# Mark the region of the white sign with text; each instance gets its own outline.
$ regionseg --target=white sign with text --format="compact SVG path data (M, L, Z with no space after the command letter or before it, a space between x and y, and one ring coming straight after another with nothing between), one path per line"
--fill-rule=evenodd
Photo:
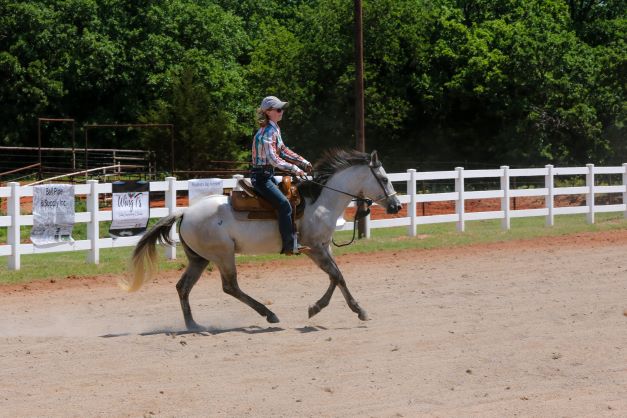
M75 242L71 236L75 219L75 203L74 186L65 184L51 184L47 185L38 185L33 187L33 225L30 238L34 245L47 245L71 242Z
M207 179L193 179L188 181L188 188L189 204L190 206L199 200L206 196L213 195L223 195L223 180L219 178L209 178Z

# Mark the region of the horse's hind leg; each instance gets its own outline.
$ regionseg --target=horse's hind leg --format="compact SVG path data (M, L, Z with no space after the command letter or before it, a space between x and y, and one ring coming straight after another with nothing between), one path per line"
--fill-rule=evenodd
M264 305L243 292L239 287L237 279L237 275L234 255L231 255L221 260L215 262L219 269L221 274L222 284L224 292L232 296L251 307L261 315L265 317L269 323L278 323L279 321L278 317Z
M189 295L193 287L198 281L209 262L192 251L185 244L183 247L187 256L189 263L185 271L176 286L178 292L186 326L188 330L196 330L201 328L193 319L189 302Z
M309 307L309 316L310 318L319 312L328 305L334 290L336 286L339 287L350 309L354 312L358 314L359 319L364 320L368 319L366 311L360 307L358 303L353 297L348 289L345 281L328 247L312 249L307 255L324 271L328 274L331 282L329 287L321 299L317 301L314 305Z

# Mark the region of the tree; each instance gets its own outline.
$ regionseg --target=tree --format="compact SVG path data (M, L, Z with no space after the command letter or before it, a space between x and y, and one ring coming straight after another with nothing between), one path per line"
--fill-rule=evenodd
M176 76L168 100L157 100L153 108L139 119L144 123L171 123L175 125L175 133L174 168L181 170L207 170L210 166L210 162L215 160L240 161L248 159L249 152L239 140L242 132L237 130L230 122L229 111L213 100L211 93L199 82L192 69L188 67L183 70L180 75ZM158 158L158 165L161 170L170 168L170 144L164 142L164 137L160 133L152 131L144 131L142 135L142 147L154 151Z
M0 74L6 82L0 85L0 142L8 145L33 144L37 116L68 116L84 122L135 122L140 116L148 122L194 121L184 139L194 151L185 162L215 158L204 154L206 148L222 149L226 159L247 152L254 129L254 110L263 96L273 94L291 102L282 124L288 144L312 159L331 146L354 146L354 72L352 2L343 0L291 1L216 0L153 2L133 0L0 0ZM401 169L422 164L419 168L444 168L472 162L483 165L578 164L589 162L622 162L625 150L627 47L626 0L369 0L364 2L366 144L388 156L386 167ZM117 146L138 147L148 139L128 137ZM218 138L218 145L208 147L207 136ZM200 130L201 121L217 131ZM202 116L204 105L213 115Z
M179 74L184 66L191 66L212 101L229 110L227 122L230 130L239 130L250 108L243 68L239 62L249 41L241 26L242 21L208 0L201 1L181 0L170 2L151 2L112 0L99 2L95 0L39 0L15 1L2 0L0 4L0 73L7 82L0 85L0 97L5 105L0 110L0 141L14 145L31 145L35 143L36 117L41 116L62 116L75 118L79 123L114 123L135 122L157 100L164 100L172 87L172 74ZM131 138L119 147L135 147L139 143Z

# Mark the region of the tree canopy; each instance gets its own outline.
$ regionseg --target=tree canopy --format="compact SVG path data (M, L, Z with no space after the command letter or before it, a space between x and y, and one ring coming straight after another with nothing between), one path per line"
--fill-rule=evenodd
M313 160L328 146L354 146L354 83L353 2L349 0L175 0L157 3L132 0L0 0L0 145L35 145L37 117L72 117L81 124L144 122L175 123L177 148L186 167L199 170L213 160L246 159L254 129L254 111L263 96L274 95L291 102L282 125L286 144ZM449 168L455 164L511 165L621 163L626 159L627 0L364 0L364 23L366 142L368 149L379 149L390 168ZM163 161L169 161L168 137L149 132L125 137L116 147L154 149Z

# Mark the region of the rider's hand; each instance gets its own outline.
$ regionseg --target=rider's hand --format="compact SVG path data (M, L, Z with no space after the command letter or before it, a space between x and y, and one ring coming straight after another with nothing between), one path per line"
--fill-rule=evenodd
M308 174L312 174L313 170L311 163L307 163L304 168L304 171Z
M297 168L295 171L295 175L298 177L306 177L306 175L304 171L302 170Z

